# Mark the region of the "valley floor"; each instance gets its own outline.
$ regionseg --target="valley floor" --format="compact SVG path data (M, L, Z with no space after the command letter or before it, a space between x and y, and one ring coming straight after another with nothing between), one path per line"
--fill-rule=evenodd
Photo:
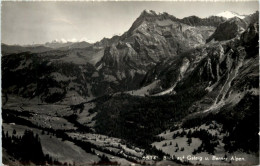
M152 143L152 146L161 151L166 155L159 161L158 156L146 154L144 149L131 145L122 139L95 133L93 126L95 123L95 117L96 113L92 113L90 109L96 106L94 102L86 103L83 110L72 109L70 105L52 104L38 104L37 99L29 100L14 96L10 96L8 101L3 107L3 124L2 126L4 134L8 133L9 136L22 137L27 129L38 135L41 143L43 153L62 163L81 165L91 165L100 162L104 155L112 162L122 165L147 164L166 165L174 165L182 163L210 165L250 165L257 164L259 160L257 156L253 154L249 154L241 152L228 153L224 151L222 140L225 133L221 133L221 126L215 122L209 125L204 124L200 126L189 129L177 129L173 131L168 130L158 135L163 141ZM190 146L187 142L188 138L187 133L196 131L205 129L211 134L217 137L220 143L215 149L214 155L206 152L193 153L196 148L197 150L203 141L198 138L191 138ZM5 147L3 150L3 163L9 165L15 165L19 163L19 159L15 159ZM72 114L82 115L84 118L76 119L70 118ZM183 132L187 135L177 135ZM210 160L204 160L207 156ZM228 158L222 160L218 158ZM176 134L175 138L172 137Z

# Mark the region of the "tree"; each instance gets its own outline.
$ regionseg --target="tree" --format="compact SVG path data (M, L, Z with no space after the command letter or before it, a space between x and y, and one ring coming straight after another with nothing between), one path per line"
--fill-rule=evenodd
M24 134L21 141L21 157L26 161L32 161L39 164L43 162L44 158L44 156L38 134L34 135L32 131L26 130L24 133Z
M195 150L191 153L194 155L198 154L197 153L197 149L193 149Z
M167 143L165 143L162 145L163 147L167 146Z
M14 128L13 133L14 136L16 134L16 130Z
M188 143L189 147L192 142L192 139L189 137L187 141L187 145Z
M192 134L190 129L187 134L187 138L190 138Z
M226 158L227 160L227 154L225 154L224 157L223 162Z

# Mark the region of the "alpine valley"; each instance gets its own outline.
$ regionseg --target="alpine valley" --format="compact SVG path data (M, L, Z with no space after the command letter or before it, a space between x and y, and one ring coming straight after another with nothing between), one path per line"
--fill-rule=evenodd
M2 44L2 141L3 163L7 165L130 165L138 164L165 165L257 165L259 161L259 45L259 12L244 16L231 12L227 12L206 18L191 16L180 19L166 13L157 13L151 10L144 10L124 34L110 38L105 38L95 43L81 42L60 42L56 41L39 45L22 46Z

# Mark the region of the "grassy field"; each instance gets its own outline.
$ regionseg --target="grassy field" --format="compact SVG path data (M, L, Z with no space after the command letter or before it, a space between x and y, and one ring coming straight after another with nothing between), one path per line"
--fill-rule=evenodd
M241 151L237 151L233 153L229 153L225 152L224 145L222 141L225 134L221 132L222 126L216 123L217 122L213 122L209 125L204 124L190 129L185 129L184 130L187 134L190 131L193 132L193 131L202 129L206 130L213 135L217 135L219 143L219 145L215 147L215 154L210 154L206 152L200 152L194 155L193 152L196 149L202 144L202 140L198 138L191 138L192 140L190 145L188 145L187 140L188 140L187 135L181 136L183 137L178 136L175 138L172 136L177 133L182 133L183 129L180 129L173 131L168 130L158 135L166 140L158 142L154 142L153 145L158 149L160 149L167 154L171 156L176 156L179 160L183 161L187 160L192 164L215 165L230 165L234 164L245 165L255 165L258 161L258 156L253 154L249 154ZM226 155L227 159L223 161L215 157L222 158ZM196 156L196 159L186 158L189 156ZM205 160L206 156L210 160ZM212 127L216 124L216 128ZM230 159L233 157L234 160ZM202 160L199 158L202 157ZM236 160L237 157L237 162Z

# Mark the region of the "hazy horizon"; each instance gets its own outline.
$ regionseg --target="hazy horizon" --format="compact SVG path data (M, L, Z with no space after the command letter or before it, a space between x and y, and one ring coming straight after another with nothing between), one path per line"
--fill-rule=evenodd
M35 44L43 44L54 40L73 41L82 41L95 42L100 40L105 37L110 38L115 35L120 35L127 31L135 20L141 13L144 9L153 10L157 12L166 12L179 18L195 15L202 18L217 14L226 11L232 11L244 15L251 14L258 10L259 5L258 1L244 2L173 2L169 1L157 2L131 2L127 1L121 2L94 2L91 1L87 2L2 2L1 38L1 42L7 44L12 45L16 44L20 45Z

